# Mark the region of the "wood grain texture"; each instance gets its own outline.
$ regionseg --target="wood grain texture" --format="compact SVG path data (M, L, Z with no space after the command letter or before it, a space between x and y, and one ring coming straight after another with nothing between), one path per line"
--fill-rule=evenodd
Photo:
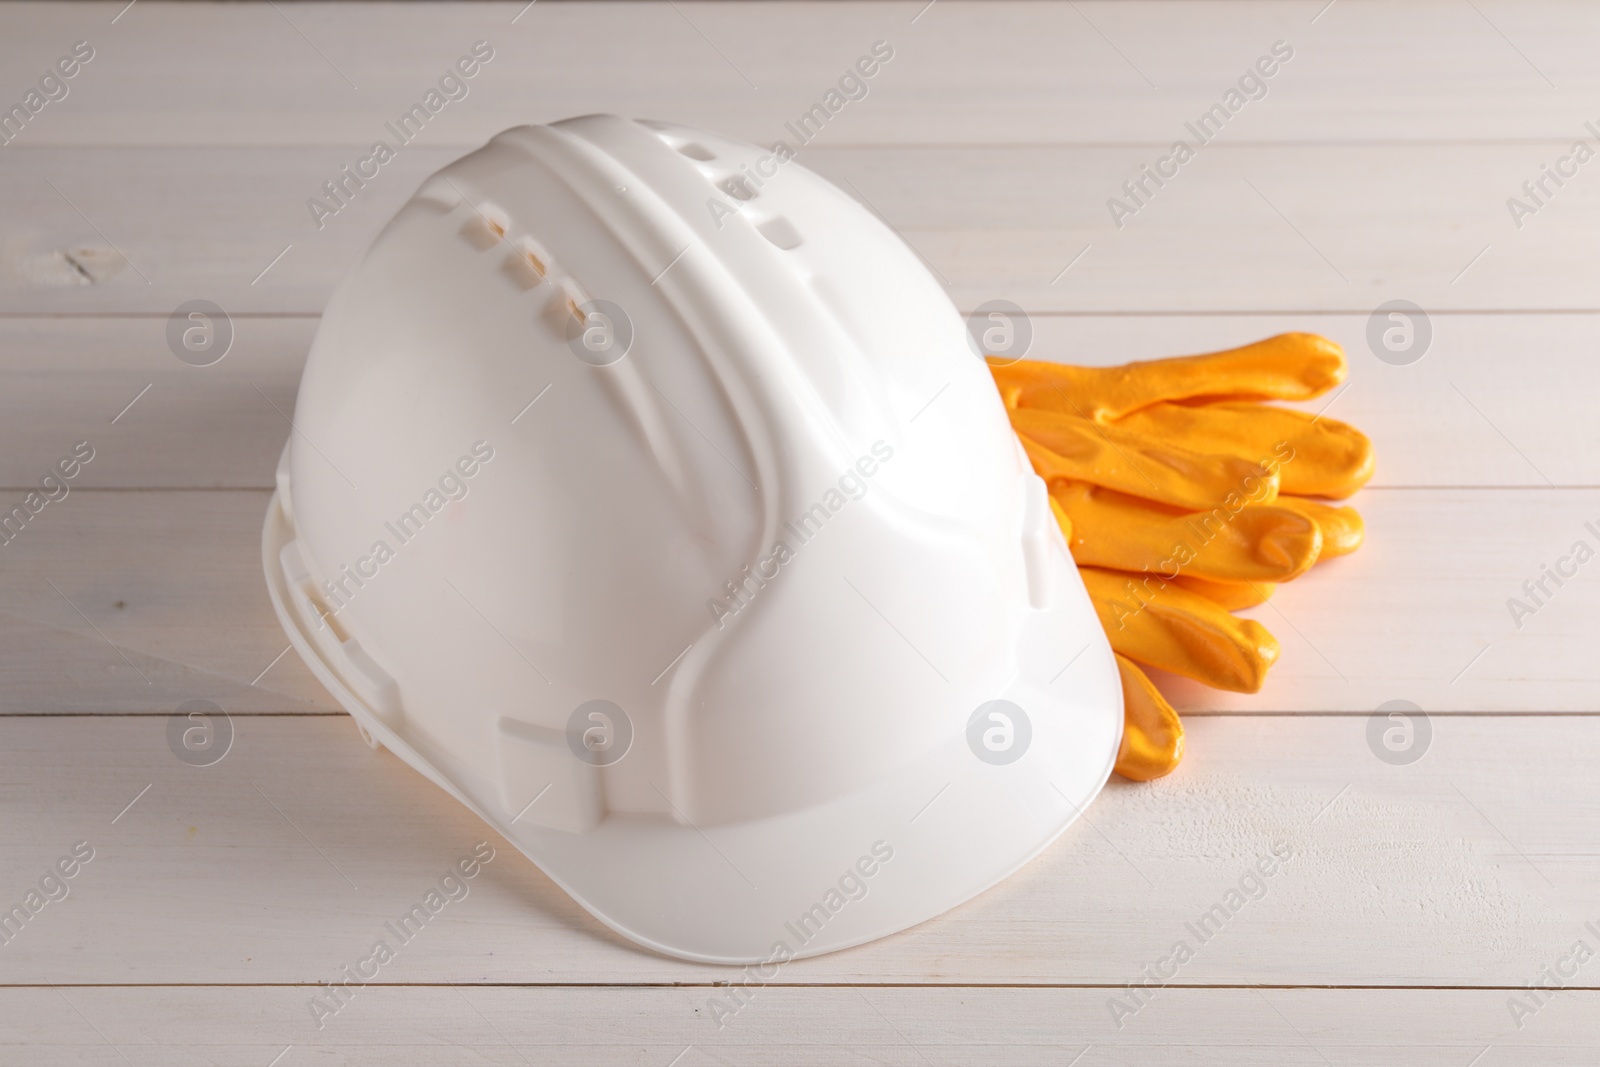
M0 550L0 904L16 902L75 841L92 842L96 858L0 952L0 1062L36 1065L858 1064L1587 1066L1600 1046L1593 961L1520 1027L1507 1005L1580 939L1599 949L1600 688L1595 581L1585 568L1518 624L1506 605L1580 539L1600 548L1600 458L1595 411L1600 184L1587 166L1517 225L1506 202L1600 122L1599 8L1575 0L1343 1L713 3L197 4L0 4L0 106L9 106L75 40L97 55L0 157L0 505L9 508L80 440L96 449L79 480ZM594 112L665 118L771 143L880 38L896 55L799 157L885 217L927 261L964 312L1001 297L1029 310L1036 356L1098 364L1220 348L1288 329L1324 332L1351 354L1350 385L1326 409L1374 437L1380 470L1359 498L1369 544L1290 585L1253 614L1285 648L1263 693L1241 697L1162 678L1188 722L1189 755L1174 776L1145 786L1114 780L1084 819L1023 872L942 918L862 948L789 965L720 1028L710 1017L740 973L652 956L609 933L493 832L388 753L370 751L283 638L260 578L259 531L307 349L330 290L423 177L507 126ZM473 886L320 1030L307 1003L478 840L499 850ZM356 199L318 230L305 204L479 38L496 57ZM1107 203L1280 38L1296 55L1200 154L1118 226ZM1118 1024L1109 1006L1276 842L1295 858L1138 1013ZM165 337L172 309L202 297L232 313L233 349L208 368L180 363ZM212 768L187 767L167 748L168 715L194 698L230 713L234 747ZM1399 297L1427 308L1434 341L1420 363L1385 365L1366 342L1372 309ZM1389 766L1368 745L1369 716L1389 699L1411 699L1431 713L1432 745L1419 763Z
M121 3L5 5L0 65L24 80L81 38L98 50L64 102L49 107L26 133L29 144L363 144L427 89L474 40L487 39L497 51L464 100L440 114L438 136L450 145L469 146L507 126L599 111L683 120L763 143L782 135L782 123L811 107L876 39L889 41L896 56L827 129L830 144L1168 143L1280 38L1296 55L1269 83L1269 94L1241 111L1228 136L1275 141L1570 139L1581 135L1600 86L1586 43L1600 32L1600 13L1580 0L1523 4L1484 0L1476 6L1433 0L1398 5L1344 0L1318 18L1326 0L1273 3L970 2L943 0L918 17L927 0L874 3L546 3L514 20L525 0L494 4L320 5L275 12L267 6L199 8L144 0L114 24Z
M5 389L0 391L0 485L14 492L32 487L81 441L89 442L96 454L72 482L77 488L271 488L278 457L290 433L299 381L317 321L314 317L234 316L232 349L213 366L194 367L176 358L168 346L166 316L143 317L0 318L0 365L4 365Z
M1032 311L1354 311L1364 314L1395 297L1438 310L1595 310L1600 266L1570 235L1600 220L1600 183L1574 179L1518 229L1505 202L1557 155L1550 146L1509 143L1424 145L1227 145L1207 146L1133 216L1114 220L1107 204L1166 145L813 147L798 158L877 211L926 259L962 309L1004 297ZM5 149L10 195L0 206L0 312L133 312L165 315L188 299L209 298L230 311L320 312L333 285L425 177L462 153L462 148L408 145L341 212L318 225L307 204L367 143L342 146Z
M1600 524L1600 490L1515 489L1366 491L1356 499L1367 521L1369 544L1352 556L1326 562L1250 613L1278 636L1284 652L1259 695L1223 694L1174 677L1161 679L1181 712L1367 712L1389 699L1411 699L1430 711L1583 712L1595 710L1600 664L1590 652L1599 591L1584 573L1551 593L1533 615L1515 619L1506 602L1580 540L1600 545L1584 523ZM15 714L70 712L167 712L188 699L210 699L231 712L302 712L336 707L292 652L273 663L287 643L268 602L259 559L259 534L268 492L78 491L48 507L0 551L0 632L12 652L0 661L0 710Z
M1365 717L1205 718L1191 723L1190 756L1172 777L1144 786L1115 780L1081 822L1022 872L952 913L871 945L783 966L782 982L1121 986L1185 939L1194 951L1176 984L1521 987L1600 919L1592 893L1600 865L1591 841L1600 806L1600 717L1561 720L1562 763L1552 762L1546 719L1436 716L1431 746L1422 761L1400 768L1379 761L1367 747ZM740 972L656 957L606 931L485 825L389 754L368 750L344 717L235 717L233 749L214 767L188 767L167 749L165 718L0 718L0 860L9 874L3 902L18 896L76 841L89 841L96 853L71 882L71 896L46 908L0 951L3 983L310 983L337 980L458 858L486 839L498 850L467 893L397 949L382 981L408 983L619 984L732 981ZM1220 901L1274 844L1293 853L1237 916L1202 942L1186 926Z
M1600 316L1463 314L1431 316L1432 344L1419 362L1404 367L1380 363L1367 343L1368 314L1353 315L1033 315L1031 357L1099 365L1225 348L1293 329L1321 333L1344 345L1350 365L1348 387L1300 406L1354 423L1374 440L1379 460L1373 487L1591 487L1600 485L1600 428L1590 416L1600 374L1592 354L1600 344ZM0 360L6 368L6 389L0 392L0 490L31 486L79 440L89 440L98 450L75 483L82 487L132 489L270 488L279 453L289 433L300 374L317 322L316 317L233 315L234 348L213 367L193 367L177 360L167 347L165 317L0 317Z
M206 1064L218 1067L262 1067L281 1054L280 1067L322 1062L364 1067L522 1067L544 1063L702 1067L720 1064L921 1067L998 1063L1043 1067L1091 1067L1165 1067L1209 1062L1258 1067L1461 1067L1476 1057L1493 1067L1588 1067L1593 1019L1600 995L1591 990L1562 993L1519 1031L1511 1027L1504 991L1279 989L1269 990L1169 989L1119 1031L1111 1024L1104 989L904 989L861 985L856 988L765 988L720 1029L708 1019L707 1001L718 992L707 988L367 988L320 1031L311 1024L305 988L45 988L0 991L0 1012L16 1021L0 1051L37 1067L157 1067Z
M337 707L293 652L273 662L288 645L268 600L260 559L260 531L269 497L268 492L74 492L47 507L4 547L0 583L17 591L5 594L0 626L7 653L0 661L0 707L9 712L168 710L189 699L208 699L232 711L307 711Z

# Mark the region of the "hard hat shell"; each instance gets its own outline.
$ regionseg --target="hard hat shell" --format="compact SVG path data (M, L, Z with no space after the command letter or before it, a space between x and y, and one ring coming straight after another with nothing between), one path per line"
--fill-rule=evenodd
M381 743L480 815L601 921L634 942L680 958L727 963L777 962L870 941L937 915L995 884L1051 843L1104 785L1121 740L1121 689L1114 660L1048 505L957 311L912 250L874 214L779 150L769 151L685 127L595 116L513 129L428 179L333 294L311 349L263 536L264 563L274 606L294 646L375 745Z

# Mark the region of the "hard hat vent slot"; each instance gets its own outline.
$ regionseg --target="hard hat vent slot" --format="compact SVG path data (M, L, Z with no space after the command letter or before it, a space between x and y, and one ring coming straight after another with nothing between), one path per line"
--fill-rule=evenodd
M539 244L530 237L523 237L517 242L517 246L528 263L541 279L548 275L550 268L551 258Z
M531 237L523 236L515 241L516 254L507 257L503 269L525 290L536 288L546 279L552 268L553 260L540 244Z
M572 278L562 279L561 286L563 303L567 313L580 323L587 322L586 314L583 309L590 301L588 296L577 284Z
M502 265L502 270L515 281L518 286L525 291L539 287L543 281L543 275L527 257L518 255L508 255Z
M491 237L497 241L504 238L511 228L510 216L504 209L489 201L484 201L474 206L478 221Z
M790 221L786 218L779 216L759 223L757 227L760 233L771 243L783 250L792 250L803 244L803 238Z
M713 161L717 158L711 151L698 143L691 142L677 146L676 150L686 157L703 162Z

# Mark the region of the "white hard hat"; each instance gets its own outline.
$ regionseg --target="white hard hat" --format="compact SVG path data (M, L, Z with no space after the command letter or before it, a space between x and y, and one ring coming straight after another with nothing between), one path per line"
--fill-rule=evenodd
M264 533L264 562L274 606L296 649L363 730L481 816L602 922L638 944L685 959L732 963L779 961L864 943L935 916L995 884L1047 846L1104 785L1118 748L1123 710L1117 667L1036 477L1012 433L995 386L949 299L897 234L836 187L779 153L682 127L594 116L509 130L426 181L330 299L308 360Z

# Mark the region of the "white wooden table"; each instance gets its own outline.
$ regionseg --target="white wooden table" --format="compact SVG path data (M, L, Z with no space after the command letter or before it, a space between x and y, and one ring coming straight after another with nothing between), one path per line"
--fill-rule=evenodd
M0 554L0 904L11 905L79 840L95 854L0 953L0 1064L935 1064L1588 1065L1600 1058L1600 962L1568 956L1577 941L1600 954L1600 562L1585 567L1518 626L1506 603L1600 523L1599 161L1581 166L1518 224L1506 202L1581 139L1600 146L1600 7L1574 2L935 3L342 5L117 3L0 6L0 102L8 107L79 40L95 53L0 155L0 504L8 510L81 440L95 458ZM1113 781L1086 819L1022 874L949 915L872 946L791 965L721 1029L707 1004L736 973L647 955L607 932L473 817L386 753L373 753L285 644L259 575L258 532L308 341L331 286L423 176L506 126L598 111L678 120L769 143L879 39L895 57L800 159L859 190L934 266L963 310L1002 296L1033 313L1039 355L1104 362L1211 349L1292 328L1319 331L1347 346L1353 370L1333 412L1374 436L1380 472L1357 502L1368 520L1368 546L1294 583L1256 613L1285 646L1268 688L1252 698L1178 687L1191 753L1176 775L1148 786ZM501 852L472 888L320 1031L307 1003L454 859L487 835ZM496 58L353 203L317 230L304 202L480 38ZM1280 39L1295 52L1253 101L1119 229L1105 204ZM1109 1005L1276 841L1296 859L1136 1014L1116 1022ZM172 309L199 297L229 311L236 337L227 359L203 369L175 360L164 336ZM168 751L167 716L196 698L227 709L237 735L223 763L190 768ZM1430 717L1432 744L1420 762L1391 766L1368 748L1369 716L1392 699L1414 700ZM1367 344L1369 315L1392 298L1426 308L1433 341L1420 362L1382 363ZM1521 988L1539 980L1567 985L1536 1008Z

